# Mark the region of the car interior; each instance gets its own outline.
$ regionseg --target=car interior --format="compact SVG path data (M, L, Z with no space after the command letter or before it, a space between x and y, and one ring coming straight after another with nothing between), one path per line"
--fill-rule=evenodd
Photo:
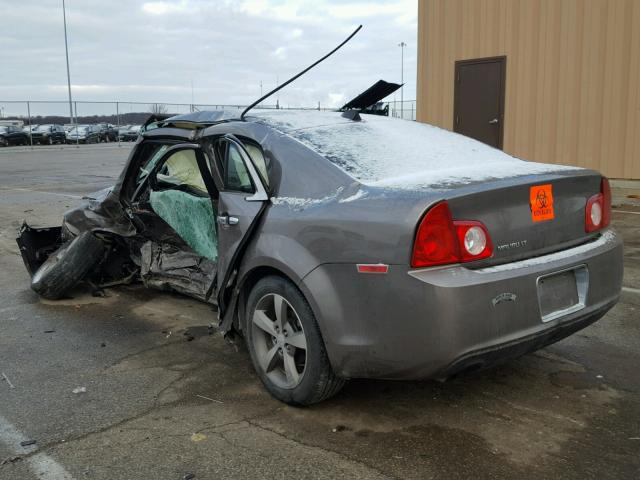
M212 199L199 166L196 151L188 148L175 151L167 157L166 152L173 144L150 142L141 151L141 163L135 176L135 183L128 188L135 190L130 198L137 207L138 213L146 212L156 214L189 247L200 256L215 262L218 258L217 213L217 198ZM233 143L221 138L214 142L211 148L203 152L205 163L210 172L214 172L215 162L221 175L225 190L252 193L256 190L238 147ZM260 147L245 141L244 145L262 178L267 179L267 163ZM146 215L147 224L158 224Z

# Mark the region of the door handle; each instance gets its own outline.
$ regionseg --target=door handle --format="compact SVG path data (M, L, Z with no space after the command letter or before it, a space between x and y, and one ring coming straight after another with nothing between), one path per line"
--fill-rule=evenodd
M498 118L495 118L491 120L490 119L489 124L495 124L499 123L499 122Z
M217 223L221 225L227 225L231 226L236 225L240 222L239 221L238 217L226 215L220 215L218 216L217 217Z

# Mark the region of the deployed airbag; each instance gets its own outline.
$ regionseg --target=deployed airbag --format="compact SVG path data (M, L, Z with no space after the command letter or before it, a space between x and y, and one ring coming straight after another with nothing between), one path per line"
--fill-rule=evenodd
M210 197L201 197L177 190L165 190L163 191L150 191L150 204L155 213L159 216L196 252L202 256L213 261L217 260L218 245L215 221L215 215Z

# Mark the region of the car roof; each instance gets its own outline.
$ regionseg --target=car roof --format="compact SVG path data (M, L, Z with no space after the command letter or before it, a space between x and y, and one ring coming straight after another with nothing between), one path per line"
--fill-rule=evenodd
M255 121L261 122L293 138L338 166L359 182L374 186L411 189L429 187L449 187L492 179L498 179L531 174L553 173L576 168L523 161L468 137L429 124L364 113L353 121L339 112L276 110L264 110L253 114Z

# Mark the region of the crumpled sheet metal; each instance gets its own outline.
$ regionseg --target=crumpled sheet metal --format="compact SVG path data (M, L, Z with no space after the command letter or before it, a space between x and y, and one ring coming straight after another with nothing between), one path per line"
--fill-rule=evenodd
M211 286L215 280L216 264L210 260L200 257L197 253L183 250L168 244L160 244L149 241L141 245L141 277L146 285L166 290L171 290L191 296L215 304L215 298L210 296Z
M129 219L126 215L116 193L116 187L110 187L94 193L84 198L82 203L65 213L64 218L65 227L75 235L87 230L113 233L123 237L131 237L136 234L136 230Z

